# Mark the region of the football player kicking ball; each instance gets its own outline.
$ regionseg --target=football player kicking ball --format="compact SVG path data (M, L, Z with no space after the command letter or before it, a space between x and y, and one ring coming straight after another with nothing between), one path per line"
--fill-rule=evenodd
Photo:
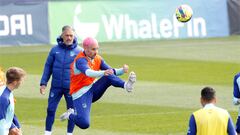
M99 46L97 40L89 37L83 40L83 44L84 52L79 53L75 59L71 66L71 76L70 93L73 97L74 109L70 109L66 112L61 115L60 118L62 121L67 119L74 122L79 128L84 129L88 128L90 125L90 112L92 103L100 99L108 87L112 86L122 88L130 92L133 90L133 85L136 81L136 76L134 72L130 72L129 76L128 81L125 82L118 77L117 76L121 75L128 72L128 65L123 65L123 67L118 69L114 69L109 66L98 53ZM95 78L100 78L95 82L94 83Z

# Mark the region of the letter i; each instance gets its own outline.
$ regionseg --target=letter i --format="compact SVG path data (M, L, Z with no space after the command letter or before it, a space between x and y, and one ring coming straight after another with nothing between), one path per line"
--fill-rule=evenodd
M27 31L28 35L32 35L33 34L32 25L32 18L31 14L27 14L26 16L27 22Z

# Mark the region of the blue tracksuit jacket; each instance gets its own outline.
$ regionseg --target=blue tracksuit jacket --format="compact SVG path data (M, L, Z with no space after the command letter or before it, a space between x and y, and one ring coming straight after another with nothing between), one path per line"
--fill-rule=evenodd
M70 89L70 65L73 61L77 54L81 51L83 51L83 49L77 45L77 39L75 38L72 45L68 46L67 46L63 43L63 39L60 37L58 38L57 39L57 45L53 47L49 53L48 57L45 64L44 70L40 84L41 85L47 85L47 83L51 75L52 75L52 81L51 86L53 87Z

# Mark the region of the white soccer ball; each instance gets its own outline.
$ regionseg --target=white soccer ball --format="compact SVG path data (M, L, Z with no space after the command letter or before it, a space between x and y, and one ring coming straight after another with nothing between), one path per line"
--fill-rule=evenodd
M193 13L192 8L188 5L179 5L181 6L177 7L175 15L176 15L176 19L180 22L183 22L184 23L189 21L192 17Z

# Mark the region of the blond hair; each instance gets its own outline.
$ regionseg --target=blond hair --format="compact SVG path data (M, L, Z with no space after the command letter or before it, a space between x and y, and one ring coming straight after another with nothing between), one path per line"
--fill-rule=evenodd
M1 86L5 85L6 81L5 76L5 74L2 68L0 66L0 86Z

